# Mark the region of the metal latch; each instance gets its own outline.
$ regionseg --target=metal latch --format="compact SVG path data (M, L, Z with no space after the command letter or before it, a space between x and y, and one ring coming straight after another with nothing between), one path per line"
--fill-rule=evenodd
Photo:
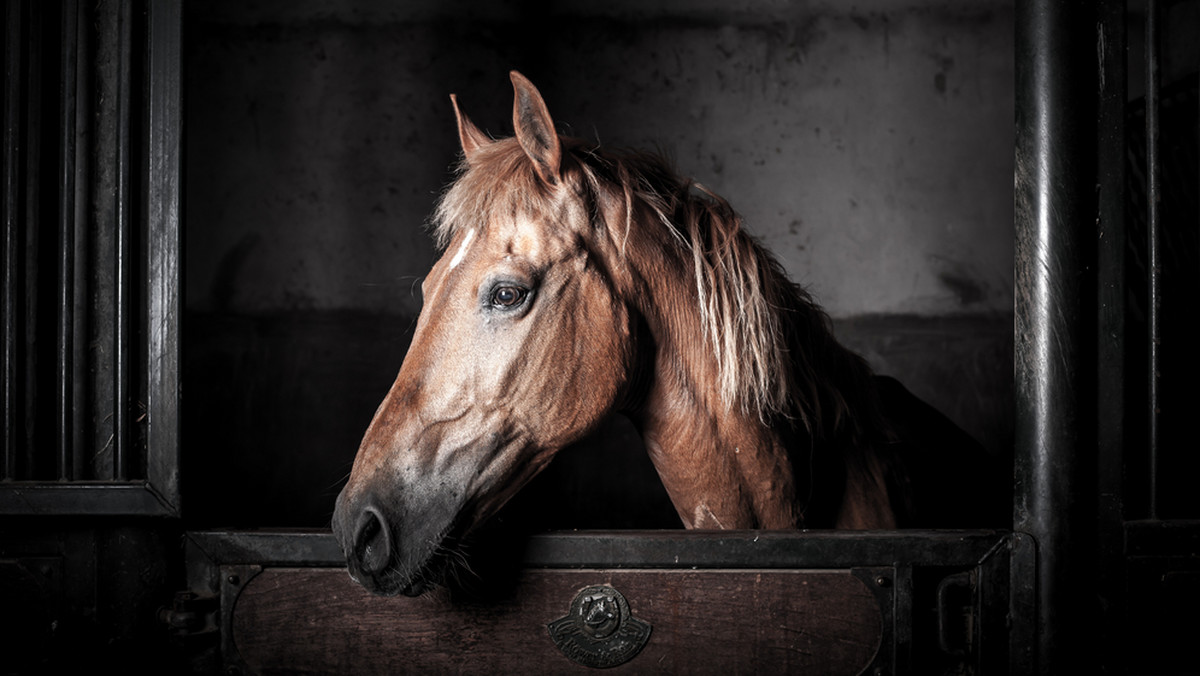
M176 592L170 606L159 608L158 619L167 626L169 632L178 637L214 632L217 630L216 617L219 602L216 596L202 596L190 591Z

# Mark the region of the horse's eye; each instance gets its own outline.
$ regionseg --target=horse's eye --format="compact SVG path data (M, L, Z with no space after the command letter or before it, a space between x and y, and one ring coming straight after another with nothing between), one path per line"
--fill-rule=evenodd
M527 290L523 288L514 286L500 286L493 291L491 299L492 305L499 308L513 308L521 304L527 295Z

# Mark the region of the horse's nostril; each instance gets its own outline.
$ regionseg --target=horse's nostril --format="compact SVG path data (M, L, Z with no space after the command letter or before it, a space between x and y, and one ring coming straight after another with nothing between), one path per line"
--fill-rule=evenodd
M381 514L373 508L367 507L364 511L359 523L358 534L356 540L355 551L363 571L370 574L377 574L383 571L388 565L391 559L390 536L388 525Z

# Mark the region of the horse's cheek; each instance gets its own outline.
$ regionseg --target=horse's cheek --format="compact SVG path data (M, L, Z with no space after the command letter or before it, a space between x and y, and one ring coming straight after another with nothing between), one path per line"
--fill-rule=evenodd
M554 340L542 342L535 348L536 358L527 363L523 372L528 389L524 388L520 404L524 410L531 430L539 438L538 445L556 449L581 437L589 424L590 411L598 406L594 398L600 394L594 389L588 362L597 355L581 358L590 351L590 341L585 329L571 319L563 317L554 322L542 335L553 332Z
M582 325L579 344L584 348L574 358L583 365L575 374L577 381L574 388L579 393L583 409L577 412L590 426L613 411L622 388L629 375L631 358L631 341L626 310L622 304L612 302L606 305L607 312Z

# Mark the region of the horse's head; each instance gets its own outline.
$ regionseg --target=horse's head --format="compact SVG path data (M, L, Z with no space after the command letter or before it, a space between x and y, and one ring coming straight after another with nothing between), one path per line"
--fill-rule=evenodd
M422 284L424 303L411 344L396 381L378 409L361 444L348 483L338 498L332 526L347 557L350 575L375 593L417 595L436 582L456 540L500 507L551 460L556 451L584 436L620 404L634 352L630 311L619 298L591 224L606 207L585 199L540 94L524 77L513 72L515 138L492 141L456 110L465 169L437 208L438 233L445 250Z

